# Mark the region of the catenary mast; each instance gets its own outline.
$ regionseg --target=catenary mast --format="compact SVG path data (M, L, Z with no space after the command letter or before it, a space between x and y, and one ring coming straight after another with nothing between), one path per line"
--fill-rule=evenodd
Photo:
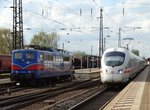
M23 33L23 23L22 8L22 0L13 0L13 34L12 32L13 38L13 51L15 49L19 49L24 48Z

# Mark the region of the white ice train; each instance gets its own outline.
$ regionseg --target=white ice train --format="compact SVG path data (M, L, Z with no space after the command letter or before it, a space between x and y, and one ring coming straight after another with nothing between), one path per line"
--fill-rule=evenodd
M130 80L129 79L136 75L140 70L144 69L145 65L145 60L137 56L128 50L123 48L109 48L111 49L107 49L102 56L101 62L102 70L101 75L101 79L102 83L107 84L105 85L117 84L121 84L126 82Z

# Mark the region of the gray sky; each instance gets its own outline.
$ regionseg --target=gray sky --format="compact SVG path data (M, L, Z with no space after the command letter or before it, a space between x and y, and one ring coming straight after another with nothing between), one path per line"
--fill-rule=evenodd
M126 44L130 42L122 39L127 38L131 38L135 39L131 41L129 47L131 49L138 49L140 52L140 56L150 57L150 43L149 45L150 37L150 12L149 14L150 6L150 0L91 0L73 0L75 1L69 0L23 0L23 11L24 35L25 43L28 44L31 40L34 34L36 34L41 31L43 31L48 33L56 31L60 35L59 48L62 48L62 44L64 43L66 49L70 51L83 51L91 55L91 47L93 48L92 54L98 55L99 29L99 21L98 17L100 16L99 13L100 7L103 7L103 23L104 27L109 27L109 29L104 29L104 37L106 37L106 44L106 48L114 47L118 47L118 37L119 27L121 30L122 46L126 46ZM12 0L0 0L0 12L1 10L0 19L0 27L4 27L12 30L12 22L13 24L12 14L13 12L10 6L12 6ZM31 28L31 30L26 30L26 28ZM141 29L136 28L141 26ZM108 35L111 37L107 37Z

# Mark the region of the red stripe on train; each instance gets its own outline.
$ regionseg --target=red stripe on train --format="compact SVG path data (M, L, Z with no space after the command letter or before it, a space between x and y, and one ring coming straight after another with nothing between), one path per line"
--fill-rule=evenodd
M12 70L22 70L22 68L16 65L12 65Z
M125 74L132 73L133 72L133 68L128 68L130 69L125 69L124 72Z
M29 70L43 70L43 66L38 64L34 65L32 65L27 67L26 69Z

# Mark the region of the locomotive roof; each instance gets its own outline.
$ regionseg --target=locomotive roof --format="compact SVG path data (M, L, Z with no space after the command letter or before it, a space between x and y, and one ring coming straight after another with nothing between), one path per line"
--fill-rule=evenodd
M65 54L69 54L70 53L62 49L59 49L51 47L47 47L36 45L25 45L25 49L31 49L43 51L47 51L57 53Z
M45 52L49 52L59 55L63 54L64 55L71 55L71 53L67 51L62 50L64 49L59 49L51 47L47 47L36 45L27 45L26 44L25 49L18 49L13 51L13 52L18 51L24 51L31 50Z
M50 48L46 50L32 49L28 48L30 49L18 49L13 51L13 52L22 51L31 51L44 52L49 52L53 54L60 55L68 55L66 56L70 55L70 53L65 51L59 51L55 49L51 48L50 50Z
M110 48L108 49L104 52L115 51L119 51L124 52L128 52L128 50L124 48Z

